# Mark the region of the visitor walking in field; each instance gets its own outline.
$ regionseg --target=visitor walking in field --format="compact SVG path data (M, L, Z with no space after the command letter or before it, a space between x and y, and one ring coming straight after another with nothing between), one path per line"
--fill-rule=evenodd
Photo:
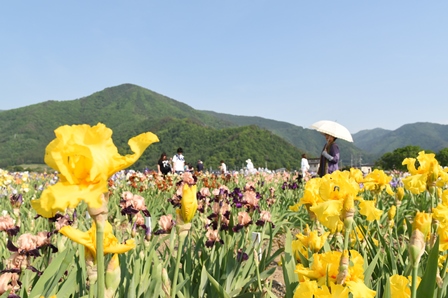
M185 169L184 170L185 164L185 159L183 154L183 150L180 146L177 150L177 154L175 155L174 156L172 160L173 164L173 172L179 174L183 173Z
M309 172L310 166L307 158L305 153L303 153L302 156L301 162L301 166L302 178L305 182L309 180L310 176Z
M157 166L158 170L158 174L164 176L168 174L171 170L170 159L169 161L165 152L164 151L161 155L160 160L159 158Z
M340 154L338 144L334 142L338 139L331 135L323 133L327 142L324 147L321 154L319 167L318 172L318 176L322 177L326 174L328 174L338 170L338 165Z

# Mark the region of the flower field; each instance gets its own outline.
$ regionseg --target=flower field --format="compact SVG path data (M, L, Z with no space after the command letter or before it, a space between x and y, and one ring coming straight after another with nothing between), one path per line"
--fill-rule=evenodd
M294 173L237 173L222 175L203 173L187 173L162 177L153 172L131 171L132 165L151 143L158 142L157 136L147 133L131 138L128 142L133 154L121 156L113 144L110 130L101 124L93 127L85 125L63 126L55 131L56 137L46 148L45 162L56 171L49 173L10 172L0 169L0 256L0 297L323 297L447 297L448 201L448 172L439 165L433 154L421 152L402 161L409 168L407 173L375 171L364 176L360 170L340 171L302 183Z

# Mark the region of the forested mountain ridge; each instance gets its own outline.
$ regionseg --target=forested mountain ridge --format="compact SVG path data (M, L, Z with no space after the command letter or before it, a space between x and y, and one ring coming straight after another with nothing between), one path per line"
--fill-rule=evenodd
M54 129L61 125L80 124L84 123L94 125L100 122L104 123L114 131L113 138L120 152L128 152L127 140L139 133L151 131L159 136L160 142L151 146L147 151L137 166L153 167L161 152L165 150L170 157L180 145L185 148L187 161L194 164L200 158L211 167L216 168L220 159L226 160L229 167L241 167L247 158L251 158L257 167L280 168L298 168L302 151L310 157L318 157L325 141L320 133L314 130L293 125L289 123L253 116L238 116L209 111L196 110L185 104L147 89L131 84L123 84L96 92L89 96L67 101L48 101L17 109L2 111L0 115L0 167L28 163L42 163L46 145L54 138ZM341 150L342 166L348 166L354 161L372 162L382 154L407 145L417 145L425 149L436 151L448 146L448 125L428 123L406 124L395 131L379 129L361 131L353 135L354 143L338 140Z

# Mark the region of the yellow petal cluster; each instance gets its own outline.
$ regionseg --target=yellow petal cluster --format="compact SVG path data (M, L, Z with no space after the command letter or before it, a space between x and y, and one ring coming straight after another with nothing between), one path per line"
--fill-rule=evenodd
M429 233L431 229L432 215L433 214L418 211L417 212L414 218L413 225L412 223L413 230L418 230L424 234L425 238Z
M335 284L339 269L339 263L342 253L337 251L332 251L320 254L314 254L313 257L312 262L309 267L306 267L302 264L297 264L295 271L298 275L300 284L305 283L308 281L315 281L318 286L322 288L327 285ZM346 279L346 285L353 297L366 297L371 298L375 297L376 292L368 288L364 283L364 271L363 267L364 261L363 257L356 250L350 250L350 263ZM310 282L309 287L306 287L307 291L315 290L316 288Z
M60 229L59 232L74 241L85 246L86 249L90 252L92 256L96 256L96 226L93 220L92 226L88 231L84 232L70 226L65 226ZM110 223L106 221L104 228L104 235L103 244L104 254L115 253L124 253L134 248L135 247L135 243L134 239L129 239L123 244L119 243L118 239L113 235L113 229Z
M319 179L312 183L313 179L308 182L305 187L304 197L299 201L303 204L311 204L310 210L314 213L319 221L325 226L333 232L343 229L343 217L341 221L341 215L345 215L344 208L353 207L353 201L356 199L360 189L359 185L351 176L350 172L346 171L336 171Z
M120 155L112 140L112 130L100 123L94 126L84 125L61 126L55 130L56 138L46 147L45 158L46 164L59 172L59 179L58 183L47 188L42 194L40 199L31 201L32 207L43 217L54 217L57 212L65 212L66 208L75 208L83 199L91 208L99 208L101 204L101 194L107 192L107 182L110 176L117 172L130 166L137 161L149 145L159 141L156 135L150 132L144 133L130 139L128 143L133 153L125 156Z
M444 171L435 158L435 154L432 153L428 154L421 150L418 155L417 159L413 158L407 158L403 160L402 165L406 165L408 170L411 175L403 179L404 187L412 192L412 193L417 194L422 193L430 187L435 186L443 187L448 181L448 173ZM417 169L416 164L417 160L419 165Z
M363 184L365 189L370 191L379 192L385 189L389 192L391 191L390 182L392 180L392 176L387 175L384 171L376 169L369 173L363 180Z

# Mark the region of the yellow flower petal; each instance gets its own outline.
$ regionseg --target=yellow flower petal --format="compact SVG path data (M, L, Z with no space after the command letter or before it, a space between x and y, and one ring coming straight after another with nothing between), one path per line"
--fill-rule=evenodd
M96 254L96 226L94 222L92 222L92 226L87 232L83 232L70 226L66 226L60 229L59 232L74 241L85 246L91 253L94 257ZM135 247L135 243L134 239L127 240L124 244L119 243L117 238L113 234L112 225L108 222L105 223L103 244L104 254L111 253L124 253L134 248Z
M151 132L143 133L130 139L128 143L134 153L122 157L112 140L112 130L100 123L92 127L88 125L64 125L55 130L56 138L47 145L45 156L45 162L60 173L59 180L53 192L43 194L44 198L33 203L33 206L40 215L47 217L54 216L58 211L64 212L67 205L75 208L81 198L92 208L99 208L101 204L101 194L107 191L107 181L111 175L130 166L135 163L149 145L160 140ZM60 191L63 187L67 187L67 191ZM90 196L87 192L91 192Z
M183 186L181 205L181 215L184 222L187 223L191 222L197 210L198 204L196 194L197 187L198 186L194 185L191 186L185 183Z

